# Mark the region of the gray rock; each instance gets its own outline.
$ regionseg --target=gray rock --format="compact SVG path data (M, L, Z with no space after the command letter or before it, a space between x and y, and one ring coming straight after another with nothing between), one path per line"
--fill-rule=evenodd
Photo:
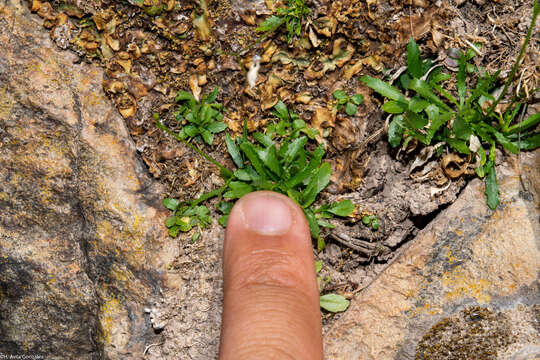
M484 186L480 179L473 180L465 189L456 202L444 211L415 238L411 246L373 283L358 294L347 311L325 336L325 351L328 359L473 359L521 359L538 352L540 335L539 310L540 229L538 208L540 180L540 151L521 154L521 173L525 189L521 185L516 157L497 168L502 202L494 212L485 205Z
M161 224L167 212L160 204L160 187L150 179L138 158L123 121L102 90L102 71L93 65L75 64L76 56L68 52L59 52L42 28L41 20L29 12L27 6L16 0L3 5L0 32L0 236L0 354L43 354L48 359L141 358L146 345L154 341L156 336L143 309L157 300L161 288L167 285L166 266L176 254Z

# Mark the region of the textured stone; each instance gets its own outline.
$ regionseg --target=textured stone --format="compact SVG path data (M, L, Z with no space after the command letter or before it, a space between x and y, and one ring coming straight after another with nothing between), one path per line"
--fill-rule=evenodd
M498 169L502 203L494 212L485 206L484 184L476 178L469 184L454 204L440 214L428 227L421 231L408 249L370 286L357 295L348 311L339 319L325 336L325 350L328 359L470 359L474 358L491 359L503 358L528 359L529 354L540 354L540 320L538 315L540 255L539 193L540 173L540 152L521 154L524 190L520 183L516 159L512 158Z
M46 354L48 359L141 358L146 344L151 343L156 336L143 310L160 297L159 290L166 285L165 267L176 256L161 225L167 211L160 205L160 187L150 179L141 163L121 117L102 91L102 71L95 66L74 63L79 59L70 52L59 52L42 28L40 18L30 14L27 6L16 0L0 6L0 159L0 354Z

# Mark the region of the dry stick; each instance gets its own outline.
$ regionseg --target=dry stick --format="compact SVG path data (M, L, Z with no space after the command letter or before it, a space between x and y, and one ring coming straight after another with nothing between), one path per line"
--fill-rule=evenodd
M535 0L533 7L533 14L530 27L529 26L528 32L517 59L511 71L510 75L505 84L503 90L495 102L491 105L486 114L486 118L489 117L499 103L505 95L516 73L527 46L532 35L532 32L535 26L536 19L540 10L540 5L538 1L539 0Z

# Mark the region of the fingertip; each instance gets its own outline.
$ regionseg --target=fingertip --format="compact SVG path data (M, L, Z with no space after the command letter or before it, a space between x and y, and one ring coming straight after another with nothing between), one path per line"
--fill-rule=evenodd
M242 358L237 351L253 354L253 350L262 346L279 347L281 351L289 352L293 358L301 359L305 358L316 359L322 357L321 321L312 245L308 225L302 210L296 203L284 195L268 191L249 193L236 203L229 216L223 253L224 287L224 304L222 328L221 359Z

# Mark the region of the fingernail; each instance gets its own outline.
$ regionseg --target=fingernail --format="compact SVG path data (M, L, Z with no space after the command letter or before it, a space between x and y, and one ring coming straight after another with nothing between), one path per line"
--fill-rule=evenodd
M242 198L241 207L244 223L247 228L256 233L263 235L279 235L287 233L292 225L293 217L292 209L285 199L278 195L274 195L271 193L254 193Z

